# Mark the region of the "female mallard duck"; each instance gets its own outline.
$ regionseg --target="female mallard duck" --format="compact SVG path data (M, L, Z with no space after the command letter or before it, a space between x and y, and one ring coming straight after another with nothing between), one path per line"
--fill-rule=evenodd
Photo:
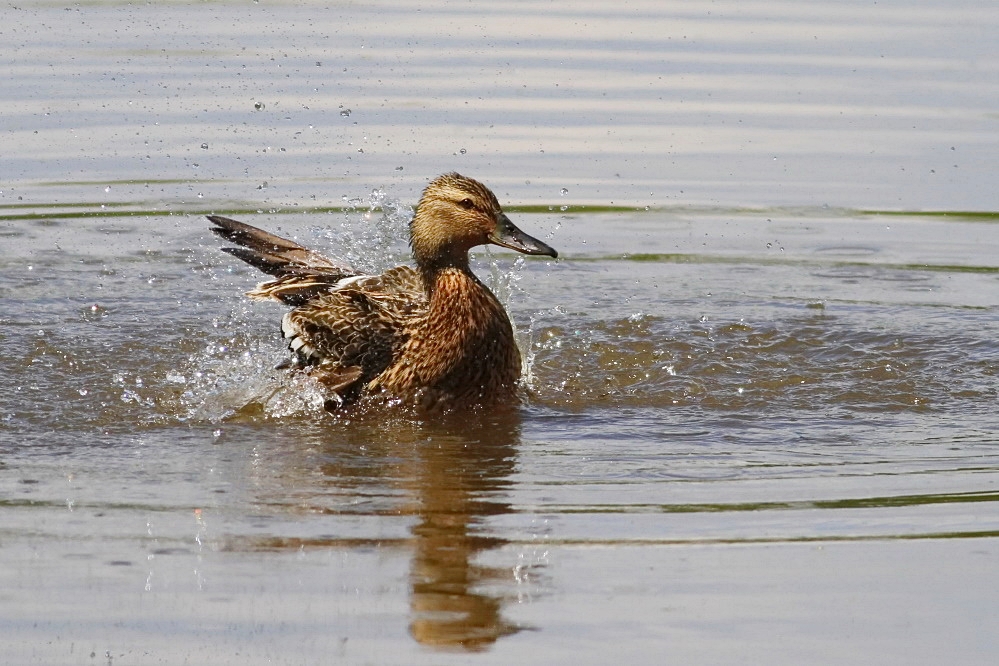
M501 303L471 272L467 253L473 247L490 243L531 255L558 256L554 249L519 230L502 211L494 194L483 184L452 172L434 179L423 192L410 225L410 243L417 269L401 265L376 276L361 275L289 240L225 217L209 216L216 234L243 247L222 249L275 277L246 294L256 300L277 300L294 307L282 319L282 332L293 355L292 366L303 367L334 393L327 408L376 397L430 410L485 406L514 401L522 364L510 321Z

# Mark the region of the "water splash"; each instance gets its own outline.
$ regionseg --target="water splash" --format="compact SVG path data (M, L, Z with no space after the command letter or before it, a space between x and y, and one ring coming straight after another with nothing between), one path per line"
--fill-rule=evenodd
M181 385L182 392L172 400L167 400L164 405L182 421L218 423L231 418L260 416L278 418L321 412L323 403L323 396L318 386L308 376L275 368L287 356L276 335L262 335L256 321L251 321L248 314L251 308L243 307L232 310L228 317L218 319L213 323L222 336L210 341L199 351L189 357L181 369L168 371L166 380ZM279 316L276 310L274 319L276 327Z
M531 316L526 331L522 332L515 327L515 333L519 347L522 353L522 385L529 391L534 390L536 377L534 371L534 366L539 350L544 347L544 343L536 339L541 321L550 317L565 314L559 305L546 311L536 313ZM554 348L560 348L562 343L561 339L554 339Z
M412 207L395 198L389 197L383 190L375 189L370 192L366 198L355 198L343 197L345 207L340 224L313 228L314 247L331 258L345 263L361 273L377 273L403 262L408 256L408 226L413 214Z

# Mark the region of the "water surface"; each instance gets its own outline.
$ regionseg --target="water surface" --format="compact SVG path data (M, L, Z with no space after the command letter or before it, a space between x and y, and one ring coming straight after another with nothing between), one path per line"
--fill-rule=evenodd
M449 4L35 3L6 10L2 123L5 149L0 162L0 645L11 664L254 663L746 663L988 663L996 650L999 456L995 435L999 363L999 230L995 192L996 11L971 4L649 3L458 7ZM455 168L491 184L517 224L560 250L558 262L477 251L474 268L508 305L525 355L524 405L515 413L419 421L407 416L325 415L309 382L273 369L285 356L277 330L282 308L241 297L263 276L220 251L202 215L228 213L373 271L408 260L404 226L419 190L430 176Z

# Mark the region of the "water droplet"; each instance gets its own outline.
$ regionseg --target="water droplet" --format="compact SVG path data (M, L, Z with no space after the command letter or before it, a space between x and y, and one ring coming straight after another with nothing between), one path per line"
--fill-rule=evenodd
M84 396L85 396L88 394L88 390L84 388L83 389L79 389L79 395Z
M256 102L254 105L254 109L258 111L262 111L265 107L264 103L260 102Z
M201 147L203 150L207 150L209 146L208 147L208 143L203 143L202 142Z
M342 109L339 114L343 117L349 117L351 113L351 109L347 108L346 109Z
M467 151L465 148L461 148L459 151L459 153L463 155L467 153Z
M560 194L561 196L565 196L569 193L568 189L563 187L563 188L560 189Z
M217 439L217 438L221 437L223 433L222 429L217 429L213 431L213 437Z
M106 193L110 192L111 189L110 186L106 186L104 190Z

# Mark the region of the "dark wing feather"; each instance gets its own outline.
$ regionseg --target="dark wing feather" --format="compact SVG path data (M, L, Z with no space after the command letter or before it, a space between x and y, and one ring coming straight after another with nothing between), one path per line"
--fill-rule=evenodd
M261 284L247 294L252 298L263 300L275 299L293 306L300 305L334 288L339 281L357 274L350 266L335 263L325 257L294 242L233 219L214 215L207 218L215 225L211 230L221 237L243 247L226 247L221 249L277 279Z
M337 272L343 275L351 275L356 273L349 265L336 264L324 256L294 242L241 222L225 217L212 215L207 218L217 226L212 228L213 232L225 239L242 246L258 254L278 258L286 263L316 269L324 269ZM236 254L249 262L245 256Z

